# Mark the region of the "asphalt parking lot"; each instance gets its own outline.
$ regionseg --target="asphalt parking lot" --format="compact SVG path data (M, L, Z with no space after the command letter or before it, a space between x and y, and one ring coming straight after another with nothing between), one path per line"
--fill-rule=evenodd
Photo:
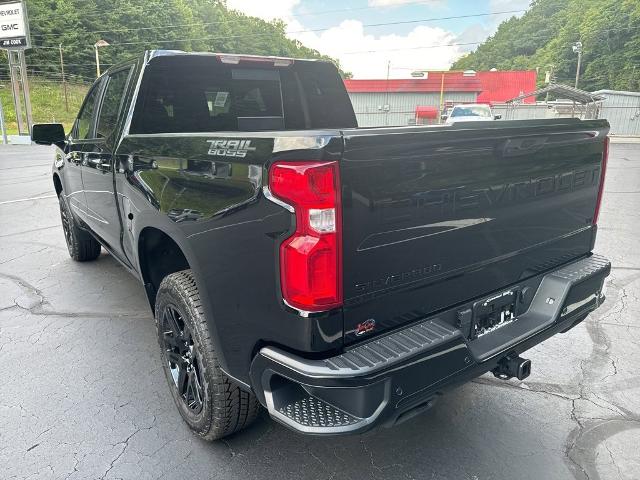
M296 435L263 415L250 429L218 443L205 443L191 434L176 412L161 370L153 320L141 285L105 252L95 263L77 264L68 257L50 175L51 151L46 147L0 146L0 363L4 375L0 390L0 479L153 479L158 478L277 479L640 479L640 321L640 144L612 144L596 251L611 258L614 268L608 280L607 302L585 322L565 335L555 337L524 355L533 361L532 375L524 382L503 382L488 374L442 398L433 410L398 427L353 437L315 438Z

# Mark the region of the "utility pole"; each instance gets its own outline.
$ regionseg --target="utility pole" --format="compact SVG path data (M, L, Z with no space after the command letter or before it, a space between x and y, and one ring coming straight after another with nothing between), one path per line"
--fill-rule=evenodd
M441 74L441 85L440 92L439 113L439 124L443 123L442 122L442 117L444 114L444 91L445 75L445 71L443 70Z
M385 90L386 90L385 97L385 104L383 105L384 117L384 125L387 126L388 124L388 114L390 109L389 102L389 81L391 65L390 59L387 63L387 68L386 83Z
M61 68L61 73L65 103L65 107L67 113L69 110L68 99L68 95L66 82L65 75L63 55L63 50L61 42L59 45L60 62Z
M578 87L580 76L581 63L583 47L582 42L577 42L572 46L574 53L578 53L578 60L576 72L575 86L576 90Z

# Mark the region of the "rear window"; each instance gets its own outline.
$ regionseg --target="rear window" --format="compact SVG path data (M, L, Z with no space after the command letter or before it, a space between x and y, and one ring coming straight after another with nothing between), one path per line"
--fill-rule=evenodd
M176 56L155 58L145 71L131 126L131 133L158 133L291 130L356 127L356 121L350 101L335 67L325 62L298 62L286 67L276 67L254 63L235 65L223 64L212 56Z

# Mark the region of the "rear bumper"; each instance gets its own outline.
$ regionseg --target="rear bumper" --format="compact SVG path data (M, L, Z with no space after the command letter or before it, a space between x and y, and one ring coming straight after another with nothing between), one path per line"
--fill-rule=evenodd
M263 347L253 360L251 371L252 387L273 418L292 429L302 433L324 435L362 432L380 424L392 425L428 409L442 392L494 369L505 356L521 353L557 333L566 331L580 322L603 302L602 286L611 269L609 261L599 255L593 255L541 276L527 309L512 322L473 340L457 326L443 321L451 315L440 314L359 345L335 357L319 360L309 360L274 347Z

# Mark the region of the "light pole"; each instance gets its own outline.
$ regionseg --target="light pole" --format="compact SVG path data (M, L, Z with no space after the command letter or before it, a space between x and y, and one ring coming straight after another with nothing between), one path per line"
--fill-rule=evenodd
M580 75L581 61L582 56L583 46L581 42L576 42L573 46L572 48L574 53L578 53L578 60L576 73L575 86L576 90L578 87Z
M100 69L99 55L98 48L101 47L109 46L110 44L104 40L98 40L94 45L95 50L96 66L97 77L100 77L101 74Z
M440 71L441 76L440 81L441 79L440 91L439 108L438 106L439 114L439 118L438 123L442 123L442 117L444 114L444 93L445 77L446 71ZM412 72L411 71L411 76L416 78L420 78L427 77L428 79L429 71L427 70L417 70Z

